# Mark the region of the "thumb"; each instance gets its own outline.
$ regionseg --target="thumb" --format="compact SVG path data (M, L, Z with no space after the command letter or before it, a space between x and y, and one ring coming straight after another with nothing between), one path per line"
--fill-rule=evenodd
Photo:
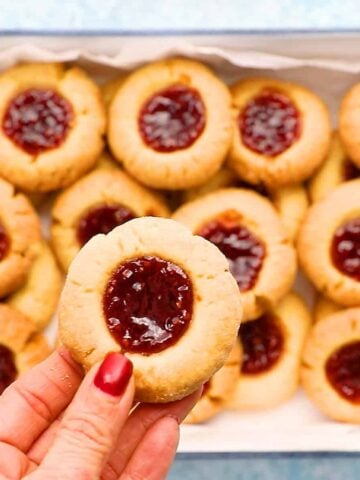
M116 444L117 439L132 406L134 393L134 384L132 378L132 364L127 358L119 353L109 353L99 367L94 366L86 376L74 399L68 408L63 418L57 435L53 444L37 472L40 478L60 479L64 480L76 478L87 479L93 479L100 478L103 467Z

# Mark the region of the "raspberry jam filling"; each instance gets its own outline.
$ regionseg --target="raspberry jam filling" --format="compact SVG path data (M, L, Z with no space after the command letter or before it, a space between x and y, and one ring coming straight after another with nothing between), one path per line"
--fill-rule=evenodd
M349 160L346 160L344 164L343 171L343 176L345 181L348 181L360 177L360 168L354 164L354 163Z
M284 345L284 340L283 333L280 328L277 318L267 313L255 320L243 323L240 327L239 334L243 349L243 360L241 370L243 374L258 374L270 370L276 363L279 359L282 353Z
M343 224L336 230L332 241L331 250L332 261L336 268L341 272L357 281L360 281L360 217L351 220Z
M32 88L20 93L14 98L10 102L5 112L3 119L2 127L5 134L19 147L29 154L35 155L60 146L65 139L69 131L73 117L73 110L71 104L57 92L51 89L38 89Z
M0 224L0 261L4 259L6 256L9 250L10 245L10 241L5 229L1 223Z
M166 260L153 256L146 256L130 260L118 267L112 275L106 287L103 302L104 313L109 330L123 350L146 355L159 352L176 343L185 332L189 325L192 316L193 302L193 291L191 282L187 274L178 266Z
M83 245L89 241L94 236L100 233L107 234L116 227L125 223L137 217L131 209L122 205L101 205L91 209L82 217L80 219L77 226L77 237L80 244Z
M286 95L278 91L266 89L249 101L242 112L240 112L238 119L238 125L243 142L247 147L255 152L266 156L273 157L280 154L286 150L299 138L301 131L301 124L299 111Z
M360 402L360 341L356 341L343 346L334 352L328 359L325 366L326 375L328 380L333 387L342 397L351 402L359 404Z
M151 148L159 152L171 152L190 147L198 138L201 134L205 126L206 121L205 116L205 106L198 91L181 84L176 84L157 92L146 101L139 114L138 122L139 128L143 141Z
M260 240L245 227L239 224L239 219L229 213L222 216L204 225L197 233L217 246L220 250L228 259L231 273L235 278L238 284L240 291L244 292L250 290L255 284L263 264L263 260L265 256L265 246Z
M0 344L0 394L16 379L17 375L17 370L15 364L13 352L9 348L4 345Z

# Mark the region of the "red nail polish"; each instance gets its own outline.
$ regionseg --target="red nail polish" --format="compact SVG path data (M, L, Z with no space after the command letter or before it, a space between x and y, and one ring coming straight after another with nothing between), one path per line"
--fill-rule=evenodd
M123 355L119 353L109 353L105 358L100 366L98 371L94 379L95 386L107 394L114 396L119 396L124 392L132 374L133 366L131 362Z

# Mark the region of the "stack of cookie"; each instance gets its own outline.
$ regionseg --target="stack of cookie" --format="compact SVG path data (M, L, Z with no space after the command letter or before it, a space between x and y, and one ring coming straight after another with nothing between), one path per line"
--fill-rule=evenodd
M145 401L167 401L182 397L207 379L202 397L187 421L202 422L224 408L245 409L273 407L292 397L301 380L310 398L331 418L360 423L360 193L360 157L358 135L360 86L355 86L344 98L340 111L339 134L332 133L329 112L320 98L303 86L269 78L247 78L229 88L208 67L191 60L177 58L152 63L99 87L81 69L57 64L20 65L0 75L2 130L0 137L0 174L4 190L0 216L0 266L5 272L0 288L6 308L25 316L36 331L46 326L57 305L61 278L51 252L41 236L38 217L25 194L39 207L51 193L51 245L62 272L69 274L61 309L61 340L87 368L113 347L126 352L135 365L138 399ZM313 316L304 300L292 291L299 264L319 294ZM197 369L183 377L178 365L181 356ZM8 351L0 352L0 368L9 372ZM157 217L170 217L190 230L191 236L170 221L163 223ZM10 341L0 336L1 347L16 351ZM171 367L178 377L175 383L167 370ZM205 353L194 343L202 337ZM227 258L226 273L218 252ZM104 297L93 292L98 289L107 291ZM233 332L242 320L236 341ZM134 328L134 304L138 311ZM210 241L217 249L205 247ZM223 331L218 327L222 316Z

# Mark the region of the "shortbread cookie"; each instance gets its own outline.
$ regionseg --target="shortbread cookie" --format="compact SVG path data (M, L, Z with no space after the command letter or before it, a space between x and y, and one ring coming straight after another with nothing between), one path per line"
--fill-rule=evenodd
M36 333L36 329L29 319L15 309L5 304L0 304L0 394L21 374L47 357L50 353L50 349L43 335Z
M296 239L300 226L308 207L308 200L306 190L301 184L293 185L272 190L268 189L260 185L252 185L241 180L237 176L234 172L227 168L222 168L204 185L190 189L184 191L182 197L184 202L192 201L199 197L222 188L230 187L247 188L251 189L270 199L277 210L290 240L294 241Z
M349 158L344 149L338 134L334 132L329 152L324 162L310 181L309 184L309 194L310 198L313 203L322 200L329 193L341 183L360 177L360 168L355 165Z
M39 250L30 270L29 274L25 283L21 288L7 298L6 302L29 318L39 331L47 326L55 312L59 298L63 283L63 277L57 264L53 254L47 244L44 242L39 245Z
M227 260L216 247L202 238L192 235L190 231L176 222L166 219L145 217L136 219L114 229L107 235L94 236L80 251L71 264L61 299L59 311L61 341L69 349L76 360L83 364L86 368L101 360L109 351L122 351L133 362L136 388L136 399L145 402L167 402L179 399L193 392L210 378L225 362L234 344L242 313L240 297L236 283L229 271Z
M301 371L302 384L308 396L322 412L334 420L360 424L360 307L343 310L328 316L321 321L315 324L306 342Z
M280 301L277 307L255 320L241 325L238 337L243 349L243 362L238 377L236 390L229 406L234 409L261 409L274 407L286 401L294 394L298 387L301 357L304 342L311 323L311 317L307 308L303 301L296 294L289 294Z
M188 188L202 184L214 174L221 166L229 149L232 136L231 97L226 85L205 66L192 60L176 58L159 61L145 66L128 76L115 95L110 108L109 117L108 140L114 156L122 161L126 169L141 182L151 187L172 190Z
M105 114L100 95L99 89L84 71L76 67L68 68L61 64L23 64L9 69L0 76L0 117L1 121L0 140L0 175L21 189L33 192L44 192L54 190L69 185L91 168L95 163L103 147L103 136L105 129Z
M360 168L360 135L359 131L360 127L360 113L358 107L360 100L360 83L356 83L346 94L343 99L339 111L339 133L346 152L356 165Z
M244 309L243 320L250 320L259 316L265 309L274 307L277 303L290 289L294 280L296 269L295 251L287 237L280 219L274 208L268 200L257 193L244 189L221 189L180 207L174 214L173 218L189 227L193 233L200 235L212 242L223 252L228 259L231 271L237 281L242 298Z
M235 111L234 124L234 135L229 157L229 165L238 173L240 177L254 184L262 183L272 188L301 182L308 178L322 162L328 150L331 136L331 129L329 113L325 105L320 98L303 86L278 80L266 78L249 78L236 83L232 88L233 102Z
M298 246L298 251L300 262L305 272L318 290L333 301L345 306L356 306L360 304L360 178L342 184L321 201L315 204L310 208L299 233Z
M52 211L53 224L51 228L52 242L56 255L62 267L66 271L74 257L83 245L91 238L99 233L107 233L116 227L134 218L142 216L161 216L165 217L170 215L169 211L161 197L142 186L124 172L110 168L101 168L92 172L78 181L68 189L59 194L54 204Z
M201 423L208 420L224 409L229 400L233 396L237 383L241 366L242 351L240 343L237 341L223 367L215 373L213 377L205 383L201 397L195 406L186 418L184 423L193 424Z
M16 192L14 187L4 180L0 179L0 297L4 297L21 286L25 281L36 255L38 244L41 239L40 221L36 213L28 199L22 194Z
M313 309L313 319L315 323L320 321L332 314L337 312L342 309L342 307L324 296L319 294L316 299Z

